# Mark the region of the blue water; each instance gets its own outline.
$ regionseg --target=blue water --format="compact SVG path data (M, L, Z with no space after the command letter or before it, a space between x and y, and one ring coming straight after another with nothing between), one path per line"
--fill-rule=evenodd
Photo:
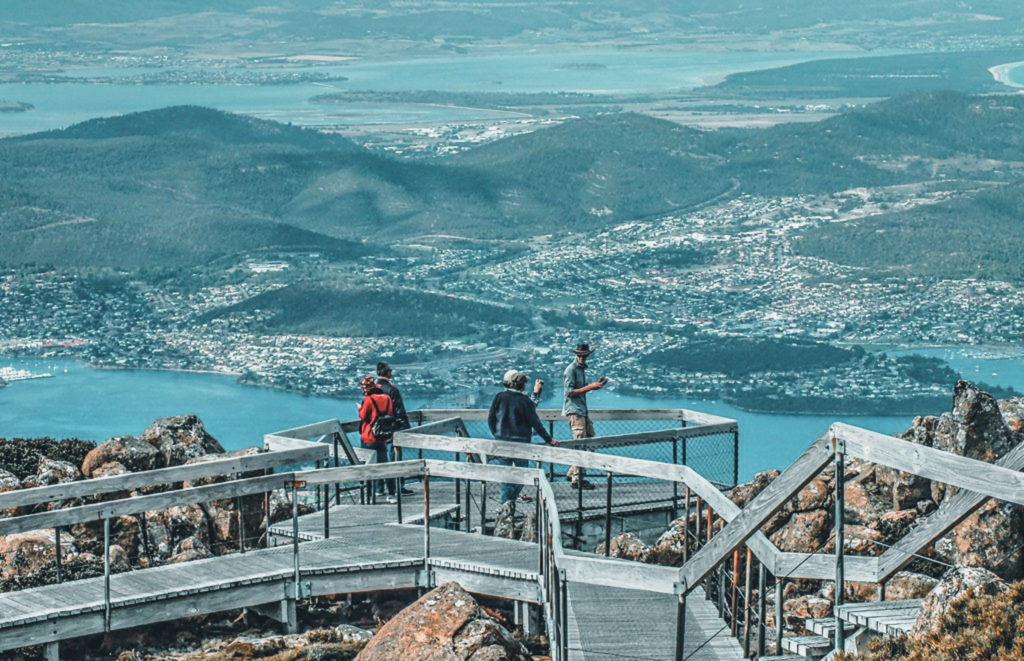
M306 126L452 122L517 116L497 110L420 104L310 104L310 97L347 90L428 90L478 92L531 92L662 93L683 90L718 80L729 73L776 67L827 57L855 57L862 53L792 52L739 52L551 51L383 61L363 60L304 68L309 71L347 77L346 82L258 85L188 84L155 84L149 85L69 83L0 84L0 99L32 103L36 108L24 113L0 113L0 136L61 128L93 117L110 116L182 104L198 105ZM120 76L139 73L140 69L122 69L80 70L77 75ZM75 75L74 69L62 74Z

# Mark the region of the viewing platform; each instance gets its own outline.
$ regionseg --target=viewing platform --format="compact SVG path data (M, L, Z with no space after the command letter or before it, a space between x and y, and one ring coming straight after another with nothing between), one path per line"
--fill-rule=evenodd
M561 447L490 440L478 431L484 411L420 411L412 413L414 428L394 435L403 460L384 464L364 464L366 452L350 442L359 422L325 421L265 435L263 453L0 494L0 509L103 495L103 501L0 519L0 535L42 529L59 531L82 522L103 522L105 576L0 594L0 651L44 644L48 660L59 658L61 640L241 607L271 616L290 632L297 628L296 604L309 597L406 588L426 589L454 580L471 592L514 601L515 624L530 633L546 633L556 661L617 658L733 659L782 652L786 638L767 626L766 594L774 589L777 610L786 581L808 579L882 583L990 496L1024 505L1024 445L991 465L836 422L777 478L741 508L722 493L735 479L736 422L687 411L594 411L596 428L619 433L561 443ZM960 487L961 491L900 543L877 556L831 554L781 552L759 529L805 485L829 465L841 476L850 458L874 462ZM291 506L291 520L274 520L259 548L248 547L243 533L238 550L210 558L116 573L110 567L110 521L180 505L230 499L263 503L265 521L275 492ZM667 524L651 522L682 520L673 567L609 557L609 540L624 531L649 539ZM530 500L520 500L510 526L495 516L497 483L521 484ZM403 479L412 492L391 503L374 502L370 480ZM840 648L859 609L840 603L833 628L816 624ZM569 465L583 466L596 489L576 491L562 476ZM487 464L495 456L527 460L526 468ZM557 412L543 411L557 438L565 439ZM126 496L129 490L163 484L171 490ZM181 488L216 476L227 481ZM821 652L820 639L805 649ZM844 535L841 515L835 529ZM910 617L904 603L898 616Z

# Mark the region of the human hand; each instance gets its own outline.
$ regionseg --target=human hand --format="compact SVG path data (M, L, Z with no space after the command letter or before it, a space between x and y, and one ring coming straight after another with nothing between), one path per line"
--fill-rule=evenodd
M552 439L550 445L555 446L559 446L559 444L557 441L557 440Z
M543 380L537 378L534 385L533 392L536 394L540 394L542 390L543 384Z

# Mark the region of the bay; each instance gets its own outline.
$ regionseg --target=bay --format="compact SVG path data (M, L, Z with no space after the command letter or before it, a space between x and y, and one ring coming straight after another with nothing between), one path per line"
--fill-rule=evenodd
M326 83L316 82L273 84L163 83L141 84L88 82L88 76L125 81L142 73L159 73L159 69L105 67L61 70L70 81L0 84L0 99L30 103L35 107L28 112L0 113L0 136L58 129L89 119L185 104L204 106L302 126L395 125L517 118L517 113L455 105L388 103L310 104L311 97L348 90L474 92L567 92L641 94L666 94L713 83L731 73L784 66L817 59L862 56L858 51L816 52L728 52L576 50L553 49L528 52L486 52L459 56L386 60L370 58L304 67L239 66L235 71L254 74L307 72L347 78Z
M209 432L229 450L261 445L263 434L322 420L355 418L360 394L353 389L352 399L314 397L237 383L231 375L149 370L115 370L90 368L71 359L37 358L0 358L0 366L55 375L51 378L17 381L0 390L0 437L75 437L99 441L118 435L139 435L155 418L190 413L198 414ZM837 420L883 433L896 434L910 426L913 416L860 416L782 415L749 412L722 402L679 398L645 398L603 390L589 395L591 408L684 408L736 419L739 425L739 480L748 480L755 472L771 468L784 468ZM957 349L918 349L902 351L942 358L966 378L1024 390L1024 354L1011 351L979 354ZM541 401L541 407L559 408L560 388ZM597 422L597 434L622 433L611 423ZM409 409L437 404L421 398L406 397ZM483 433L481 425L474 425L473 434Z

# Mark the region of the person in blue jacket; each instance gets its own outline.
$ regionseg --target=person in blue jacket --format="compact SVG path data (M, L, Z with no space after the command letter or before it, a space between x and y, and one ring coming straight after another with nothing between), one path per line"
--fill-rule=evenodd
M508 370L503 377L504 390L495 395L488 414L488 425L495 440L530 443L534 430L547 444L558 445L545 428L536 411L536 404L539 400L543 382L538 379L535 383L532 397L528 397L524 392L528 377L522 372L515 370ZM501 503L512 502L512 511L523 485L502 483L500 493ZM528 466L528 460L502 457L492 457L488 462L500 465L524 467Z

